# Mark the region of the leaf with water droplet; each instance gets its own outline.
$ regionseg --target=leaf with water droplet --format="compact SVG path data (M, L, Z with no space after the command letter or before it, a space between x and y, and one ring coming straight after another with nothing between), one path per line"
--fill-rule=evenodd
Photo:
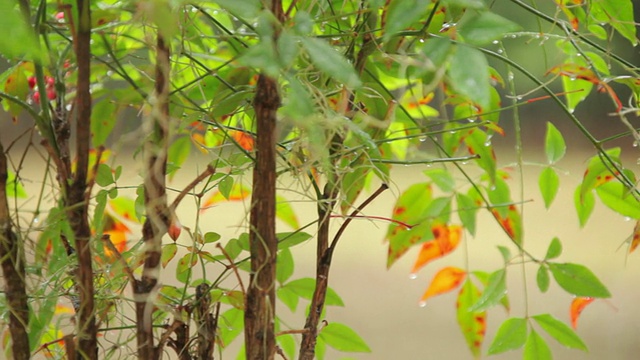
M456 315L458 324L470 350L475 357L479 357L486 332L486 325L487 315L486 311L469 311L469 307L476 302L480 296L480 292L468 278L460 289L456 304Z
M429 286L420 299L420 303L425 303L430 297L439 295L453 290L459 287L466 277L466 271L459 268L450 266L439 270L433 278Z

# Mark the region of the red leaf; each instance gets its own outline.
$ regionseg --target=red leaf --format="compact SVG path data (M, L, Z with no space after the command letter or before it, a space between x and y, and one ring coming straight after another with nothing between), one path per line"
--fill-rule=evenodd
M515 205L510 205L508 208L507 215L505 216L501 215L498 209L492 209L491 211L494 217L512 240L517 244L522 244L522 220L520 215Z
M462 286L458 295L456 304L457 316L457 320L460 328L464 336L468 346L472 353L476 358L480 358L482 344L485 337L487 325L486 323L487 315L486 311L478 312L469 311L469 308L481 297L481 293L471 281L467 280Z
M595 300L595 298L587 297L576 297L571 304L570 311L571 323L574 330L577 329L577 322L580 315L586 306Z
M428 288L420 299L420 306L426 306L426 300L433 296L439 295L453 290L459 286L464 280L466 276L466 271L456 267L446 267L442 269L435 275Z
M250 151L254 150L254 140L252 136L248 133L243 131L231 131L231 135L235 142L241 147L245 150Z
M180 235L182 228L182 227L175 213L172 217L168 230L168 233L170 237L173 241L177 241Z
M462 231L462 228L458 225L434 224L431 230L435 239L424 243L411 271L412 275L418 272L423 267L430 262L451 252L456 248L459 243Z

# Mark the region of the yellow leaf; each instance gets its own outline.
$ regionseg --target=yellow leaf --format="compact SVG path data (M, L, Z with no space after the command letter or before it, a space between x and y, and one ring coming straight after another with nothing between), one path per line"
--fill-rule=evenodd
M453 290L459 286L464 280L466 276L466 271L456 267L445 267L438 272L434 277L425 293L423 295L420 300L420 306L426 306L426 300L433 296L439 295Z

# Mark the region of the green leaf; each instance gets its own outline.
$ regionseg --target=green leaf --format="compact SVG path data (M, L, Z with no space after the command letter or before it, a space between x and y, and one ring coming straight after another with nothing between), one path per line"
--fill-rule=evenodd
M468 18L458 26L458 32L462 37L466 43L477 45L485 45L497 39L501 39L506 33L520 29L519 25L503 17L488 11L481 11Z
M231 0L213 0L217 3L222 7L234 15L240 17L244 19L249 19L256 18L259 14L262 8L261 0L245 0L241 1Z
M189 279L191 275L191 268L197 264L198 257L191 253L188 253L180 258L176 267L176 280L186 284Z
M489 278L488 283L483 292L481 297L468 310L474 312L483 311L499 303L505 295L507 291L506 286L506 272L503 268L492 273Z
M218 241L219 239L220 241L221 236L220 234L213 232L208 232L204 234L204 242L207 243L213 243Z
M432 221L424 220L418 224L408 229L400 226L396 226L394 232L389 237L389 244L387 262L387 268L389 268L403 255L412 247L430 240L434 238L433 232L431 230Z
M470 307L477 302L480 296L480 292L468 278L460 289L457 300L456 313L457 321L465 339L468 347L474 356L479 357L481 353L481 349L486 333L486 317L487 315L485 311L471 311Z
M426 12L428 8L430 1L426 0L394 0L388 5L383 41L387 41L394 35L410 26L421 19Z
M356 332L346 325L339 323L334 322L330 323L321 330L318 336L328 345L337 350L347 352L371 352L371 350L366 343Z
M28 196L22 184L22 182L16 179L15 173L10 170L7 170L7 178L6 185L7 197L12 198L10 197L25 198Z
M561 255L562 251L562 245L558 237L554 237L551 242L548 248L547 252L545 256L545 260L547 260L555 258Z
M234 307L220 314L220 318L223 322L225 326L220 326L218 330L221 344L224 344L224 346L229 346L236 337L241 334L244 328L244 311L238 309Z
M308 300L312 299L313 294L315 289L315 279L309 278L303 278L295 280L289 282L283 286L290 290L297 295ZM336 292L333 289L329 288L327 290L327 295L325 299L325 305L332 306L344 306L344 302Z
M509 318L501 324L492 343L489 348L488 353L492 355L502 353L506 351L517 349L523 346L527 338L527 320L523 318Z
M232 189L233 189L234 181L233 177L229 176L225 176L218 184L218 189L225 199L229 200Z
M289 232L277 233L276 236L278 240L278 249L280 250L291 247L306 241L312 237L309 233L298 231L296 232Z
M296 215L292 207L290 202L283 197L276 194L276 217L294 229L300 228L300 226Z
M473 236L475 236L476 226L476 216L478 211L478 207L472 198L462 193L457 193L456 196L457 203L458 215L465 229Z
M95 179L96 182L99 186L104 187L108 186L114 183L113 175L111 169L108 165L104 164L99 164L97 169L97 173Z
M509 248L499 245L497 247L502 256L505 263L507 263L510 261L511 257L511 253L509 249Z
M581 186L578 186L574 193L574 204L579 220L580 227L584 227L586 224L595 206L595 197L592 192L587 192L581 196Z
M634 219L640 219L640 203L633 195L625 195L627 188L621 183L615 180L603 184L596 188L596 192L601 201L608 207L613 210L624 216L630 217Z
M593 273L589 269L582 265L570 263L547 263L557 283L566 291L576 296L602 298L607 298L611 296L610 292L607 289Z
M258 44L251 46L238 58L238 62L243 65L248 67L252 67L257 69L272 77L276 77L279 75L281 68L281 62L276 52L273 40L269 38L263 38Z
M563 158L566 152L566 145L563 137L559 130L550 122L547 122L547 127L545 139L545 152L547 159L550 164L556 163L558 161Z
M484 170L485 170L492 184L496 181L496 158L493 147L488 144L488 137L486 133L478 128L474 128L463 138L470 154L480 157L475 162Z
M586 80L569 76L561 76L564 91L568 110L572 112L574 111L578 104L585 100L590 93L593 87L593 83ZM577 66L586 67L585 61L580 58L571 57L564 63L569 64L577 64Z
M276 293L279 300L283 302L292 312L295 312L300 298L294 291L287 287L284 286L277 289Z
M445 6L450 6L463 8L474 9L482 9L486 8L486 6L482 0L442 0L442 4Z
M488 107L491 101L490 82L489 80L490 76L489 66L486 58L484 54L478 50L467 46L458 45L450 60L449 68L447 72L451 84L454 90L458 93L469 98L473 102L477 104L482 108Z
M25 18L19 12L16 0L0 1L0 14L3 14L3 19L0 23L0 31L3 35L0 39L0 54L9 59L19 57L25 55L31 59L42 59L42 53L39 46L32 27L24 21Z
M161 258L162 267L165 268L168 264L175 256L177 252L177 245L174 243L170 243L168 244L167 244L162 247Z
M450 171L442 168L433 168L424 171L424 174L428 176L441 190L445 192L449 192L453 191L455 185L455 181Z
M593 14L593 16L601 19L605 17L609 19L608 23L624 37L630 41L634 46L638 44L634 19L634 15L633 2L630 0L598 0L592 2L590 10Z
M91 116L91 133L93 146L97 148L98 147L104 145L116 122L117 116L117 106L109 97L98 102L93 106Z
M319 69L327 75L350 88L359 88L362 84L355 70L342 54L338 53L335 48L324 41L316 38L305 37L301 39L302 44L308 55L312 63Z
M580 187L580 193L581 199L588 192L613 178L613 175L610 170L614 165L620 167L621 161L620 162L621 149L617 147L605 151L613 163L612 165L603 155L595 155L590 159L583 177L583 180Z
M552 360L552 355L550 350L544 339L533 329L531 329L524 348L523 356L523 360Z
M582 340L568 325L548 314L533 315L533 318L538 324L544 330L561 344L567 347L581 350L588 351L586 344Z
M178 170L184 163L187 159L191 151L191 139L187 136L183 136L174 140L173 140L169 147L167 154L167 161L173 169L173 171L169 171L171 179L175 174L175 170Z
M556 172L552 167L545 167L540 174L538 181L539 188L543 198L545 206L548 209L555 198L557 194L559 187L559 177Z
M294 269L294 262L292 254L289 248L285 248L278 252L276 268L276 277L277 281L281 284L285 282L293 275Z
M548 270L545 265L541 264L538 269L537 272L536 279L538 287L539 288L541 292L545 293L548 289L550 282L550 278L548 272Z

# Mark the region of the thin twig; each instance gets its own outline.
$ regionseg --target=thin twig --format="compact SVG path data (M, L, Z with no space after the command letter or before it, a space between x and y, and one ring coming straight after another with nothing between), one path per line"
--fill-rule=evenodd
M276 337L284 335L293 334L305 334L309 332L309 330L307 329L295 329L293 330L289 330L281 331L275 334Z
M114 255L117 261L119 261L122 263L124 271L128 278L131 283L133 284L137 283L132 270L122 256L115 246L112 242L109 234L103 234L101 239L104 244Z
M246 291L239 273L237 268L233 260L228 254L222 246L218 242L217 247L220 249L222 253L229 262L230 264L229 266L237 277L242 293L246 296Z
M197 185L206 178L214 174L216 171L215 167L207 164L207 168L182 190L174 200L171 205L171 210L174 211L187 194Z
M329 248L331 252L334 250L341 236L347 227L354 218L368 205L383 192L388 189L388 184L384 183L361 204L352 212L340 227L333 239Z

